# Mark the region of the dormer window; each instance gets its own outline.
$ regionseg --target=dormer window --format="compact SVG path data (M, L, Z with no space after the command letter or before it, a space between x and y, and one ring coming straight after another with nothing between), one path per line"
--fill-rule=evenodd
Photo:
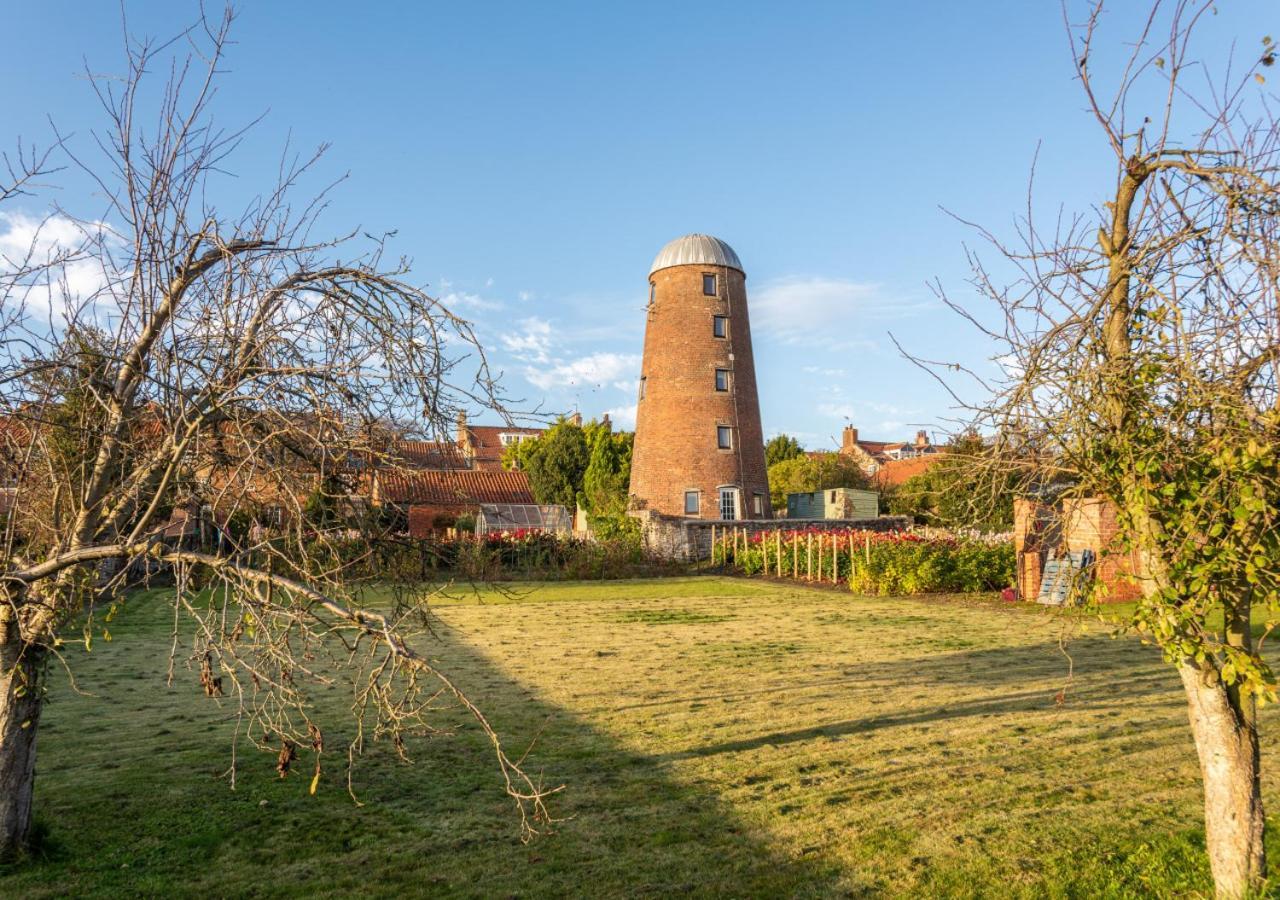
M709 296L717 296L716 274L703 274L703 294Z

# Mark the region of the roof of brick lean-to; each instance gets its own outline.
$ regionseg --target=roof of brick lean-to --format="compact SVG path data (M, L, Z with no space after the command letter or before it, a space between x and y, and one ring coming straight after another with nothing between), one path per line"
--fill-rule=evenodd
M381 472L377 474L379 499L383 502L402 504L472 505L483 503L535 503L525 472L514 471L441 470L409 472Z

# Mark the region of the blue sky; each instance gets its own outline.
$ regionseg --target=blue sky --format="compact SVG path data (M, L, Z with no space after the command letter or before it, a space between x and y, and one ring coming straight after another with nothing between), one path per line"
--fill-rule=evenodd
M398 231L392 248L414 260L414 277L475 321L513 396L550 410L579 409L630 423L642 341L648 265L666 240L694 231L716 234L737 249L747 271L765 433L791 432L812 448L832 446L847 421L872 438L890 439L946 425L951 400L933 380L900 356L886 336L891 331L915 354L982 365L991 352L973 330L936 302L925 284L937 278L960 299L968 297L964 243L978 240L942 208L1006 234L1026 202L1028 173L1038 144L1037 207L1085 211L1109 184L1108 148L1083 107L1057 1L769 3L340 3L312 2L243 3L215 113L228 126L267 114L231 166L243 184L269 183L285 138L302 149L330 141L324 174L350 173L326 215L333 230ZM101 119L81 70L119 71L120 21L115 4L45 1L11 5L4 15L12 39L0 59L5 114L0 123L0 148L49 135L48 117L83 143ZM1280 24L1274 2L1224 1L1204 32L1212 53L1223 53L1232 36L1249 48ZM165 36L192 18L194 2L127 3L131 31ZM1106 24L1112 40L1133 36L1146 2L1118 0ZM70 176L57 201L89 216L95 200Z

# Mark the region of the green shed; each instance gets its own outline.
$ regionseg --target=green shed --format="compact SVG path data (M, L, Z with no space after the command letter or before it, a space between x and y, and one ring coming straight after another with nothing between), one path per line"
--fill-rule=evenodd
M877 518L879 510L879 494L875 491L847 488L835 488L819 491L787 494L787 517L793 519L860 519Z

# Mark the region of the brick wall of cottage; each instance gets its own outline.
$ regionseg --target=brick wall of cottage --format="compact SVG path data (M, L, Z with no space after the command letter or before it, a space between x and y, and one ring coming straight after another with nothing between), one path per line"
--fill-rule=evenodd
M634 508L683 517L686 490L700 491L700 519L720 519L719 488L736 485L740 490L740 518L772 518L748 314L744 274L734 269L711 265L681 265L653 272L653 300L648 309L642 364L643 396L639 398L630 490ZM733 428L733 449L717 448L717 425ZM715 390L716 369L730 370L730 391ZM703 274L716 274L718 296L706 296L703 291ZM727 317L727 338L716 338L713 333L713 316ZM754 514L753 494L761 497L761 515Z

